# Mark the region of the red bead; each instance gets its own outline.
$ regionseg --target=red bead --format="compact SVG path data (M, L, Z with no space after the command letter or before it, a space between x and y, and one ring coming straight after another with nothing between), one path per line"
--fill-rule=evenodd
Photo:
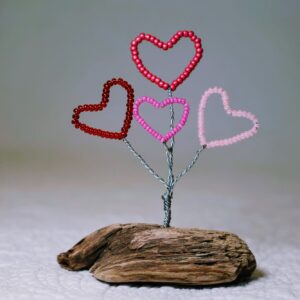
M173 44L170 40L167 44L168 48L172 48L173 46Z

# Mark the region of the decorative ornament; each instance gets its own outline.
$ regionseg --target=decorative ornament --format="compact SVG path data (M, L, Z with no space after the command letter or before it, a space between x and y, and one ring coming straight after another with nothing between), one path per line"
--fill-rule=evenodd
M129 128L130 128L133 115L132 115L134 99L134 91L132 87L128 82L121 78L116 79L114 78L105 83L103 87L102 97L102 101L98 104L90 104L80 105L73 110L72 123L77 128L89 134L94 135L105 138L113 139L117 139L119 140L123 139L127 136ZM112 87L118 85L122 87L127 91L127 109L125 117L122 128L119 132L113 132L95 128L92 127L80 122L80 114L84 112L94 112L101 111L106 108L109 102L110 90Z
M198 124L199 132L198 130L200 143L203 147L205 144L207 148L221 147L231 145L233 144L249 138L256 134L259 127L259 124L257 119L252 113L240 110L234 110L230 108L229 103L229 98L227 92L223 89L219 87L214 87L216 88L211 88L204 92L201 98L199 108L199 115ZM214 94L220 94L221 98L225 112L229 115L233 117L238 117L245 118L251 121L253 124L252 128L239 134L229 138L211 141L207 142L205 134L205 111L206 107L209 97Z
M174 136L182 129L186 122L188 118L189 112L189 107L188 103L185 99L181 98L168 98L162 102L159 102L152 98L144 96L144 97L138 99L134 104L133 113L134 117L139 124L156 139L163 143L167 141ZM182 116L178 124L165 135L160 134L155 130L140 116L139 109L140 105L144 103L148 103L156 108L163 108L169 105L180 104L184 107Z
M131 43L131 49L132 59L140 73L149 80L165 90L172 89L170 90L175 91L178 86L183 83L190 74L198 64L202 57L203 51L201 43L201 39L196 36L193 31L183 30L184 31L179 31L173 35L168 42L164 42L154 36L150 34L140 33ZM180 75L170 83L168 83L151 72L144 65L141 59L140 59L138 47L143 41L147 41L159 48L166 51L174 47L181 38L188 38L194 45L195 49L195 53L193 57Z
M203 52L200 39L192 31L184 30L178 32L167 42L163 42L152 35L142 33L133 40L130 48L133 60L141 74L161 88L168 91L168 98L160 102L151 97L140 97L134 103L134 91L130 84L121 78L108 81L104 86L102 97L102 101L98 104L79 105L74 111L72 122L75 127L89 134L111 139L122 140L132 153L146 170L165 187L165 191L161 197L164 211L163 226L158 225L138 223L126 224L114 224L96 231L85 237L68 251L60 254L57 259L60 265L69 270L82 270L89 269L97 279L110 283L149 283L174 284L203 286L230 283L248 278L256 267L255 257L249 249L245 242L235 235L230 233L212 230L194 229L186 229L170 227L171 217L171 206L175 187L183 176L187 174L197 162L202 152L206 149L230 145L255 135L259 126L257 118L253 114L244 111L231 109L229 105L229 98L225 90L217 87L207 90L202 96L199 107L199 120L198 120L200 147L185 168L179 173L174 173L174 158L175 136L185 125L190 112L189 103L183 98L174 97L172 93L192 72L202 57ZM195 51L194 56L182 73L169 84L149 71L144 65L139 56L138 46L145 41L149 42L165 51L171 49L182 38L187 38L194 43ZM207 142L205 134L205 110L209 97L213 94L220 94L225 112L231 116L249 119L253 124L252 128L244 132L229 138ZM94 128L79 121L81 112L102 111L108 105L110 90L114 85L119 85L127 91L127 109L123 126L119 132L113 132ZM155 138L160 141L166 156L168 174L165 178L157 173L138 152L127 138L133 116L142 127ZM157 108L169 107L170 118L169 131L164 135L156 131L141 117L139 109L141 105L147 103ZM177 119L175 115L174 105L183 105L183 114Z

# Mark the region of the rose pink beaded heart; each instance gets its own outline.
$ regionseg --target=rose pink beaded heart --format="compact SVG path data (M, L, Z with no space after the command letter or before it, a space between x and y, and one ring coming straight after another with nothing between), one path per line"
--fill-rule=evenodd
M198 123L200 144L203 146L206 145L207 149L208 148L220 147L230 145L251 137L257 133L257 129L259 128L259 124L257 119L252 113L244 111L238 110L232 110L229 105L229 98L227 92L221 88L215 87L216 88L211 88L204 92L201 98L199 108L199 116ZM239 134L229 138L225 139L215 140L207 142L205 134L205 110L209 97L213 94L220 94L221 98L225 112L233 117L241 117L250 120L253 124L252 128Z
M133 115L137 122L148 132L155 138L162 142L162 143L166 142L179 132L182 129L186 122L189 114L189 104L185 99L181 98L168 98L161 102L159 102L152 98L144 96L135 101L133 109ZM183 105L183 113L181 118L178 124L171 130L165 135L160 134L155 130L140 116L139 109L140 105L145 102L150 104L156 108L163 108L169 105L174 104L178 104Z

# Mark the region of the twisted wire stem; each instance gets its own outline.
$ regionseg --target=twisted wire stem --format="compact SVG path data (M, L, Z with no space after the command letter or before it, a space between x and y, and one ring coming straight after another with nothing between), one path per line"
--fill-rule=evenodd
M179 173L175 178L174 183L174 187L180 179L190 171L197 161L199 157L201 152L207 147L205 145L201 147L203 148L197 150L195 155L193 159L191 161L182 172Z
M164 227L168 227L170 226L171 216L171 207L173 195L174 185L174 177L173 168L174 160L173 153L175 142L175 140L174 135L171 139L170 145L169 147L167 143L164 143L164 147L165 147L168 166L167 188L165 192L162 196L164 212L164 220L163 225ZM170 129L172 130L174 127L175 113L173 104L171 104L170 107ZM172 91L170 87L168 90L168 96L172 98Z
M131 152L140 162L151 175L162 183L167 187L167 184L165 180L153 170L150 166L145 160L133 147L129 141L125 138L123 140Z
M168 176L166 180L156 173L154 170L145 160L134 148L130 142L125 138L123 140L129 149L132 154L136 157L145 168L152 176L163 184L166 188L165 193L161 196L163 201L164 216L163 227L170 227L171 217L171 207L173 196L173 191L175 186L180 179L190 171L197 161L201 153L206 147L205 145L201 148L197 150L194 157L184 170L179 173L175 178L173 170L174 160L174 150L175 140L174 135L171 139L169 144L166 142L163 143L165 149L168 167ZM172 103L170 106L170 129L172 130L174 127L175 116L174 107ZM172 92L170 87L168 91L168 96L172 98Z

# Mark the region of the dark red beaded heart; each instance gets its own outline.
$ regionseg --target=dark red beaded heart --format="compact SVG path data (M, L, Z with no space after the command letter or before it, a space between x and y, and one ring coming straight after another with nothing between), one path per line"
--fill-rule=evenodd
M134 95L134 91L131 85L126 81L121 78L116 79L114 78L105 83L103 87L102 97L102 101L98 104L90 104L80 105L73 110L72 120L72 124L77 128L89 134L111 139L116 139L120 140L125 138L127 136L129 128L130 128L133 114ZM81 112L91 112L102 111L107 105L109 101L109 96L111 87L115 85L119 85L124 88L127 92L127 109L125 118L120 132L113 132L95 128L92 127L80 122L79 120Z
M168 42L164 42L154 36L150 34L140 33L131 43L130 51L132 55L132 59L140 73L149 80L157 85L161 88L165 90L170 89L174 92L179 84L180 85L187 78L197 65L200 61L202 57L203 51L201 43L201 39L195 35L193 31L184 30L180 30L172 36ZM168 83L149 71L145 66L139 56L139 52L138 47L143 41L147 41L159 48L165 51L170 49L177 44L177 42L182 38L188 38L194 44L195 52L193 57L180 75L170 83Z

